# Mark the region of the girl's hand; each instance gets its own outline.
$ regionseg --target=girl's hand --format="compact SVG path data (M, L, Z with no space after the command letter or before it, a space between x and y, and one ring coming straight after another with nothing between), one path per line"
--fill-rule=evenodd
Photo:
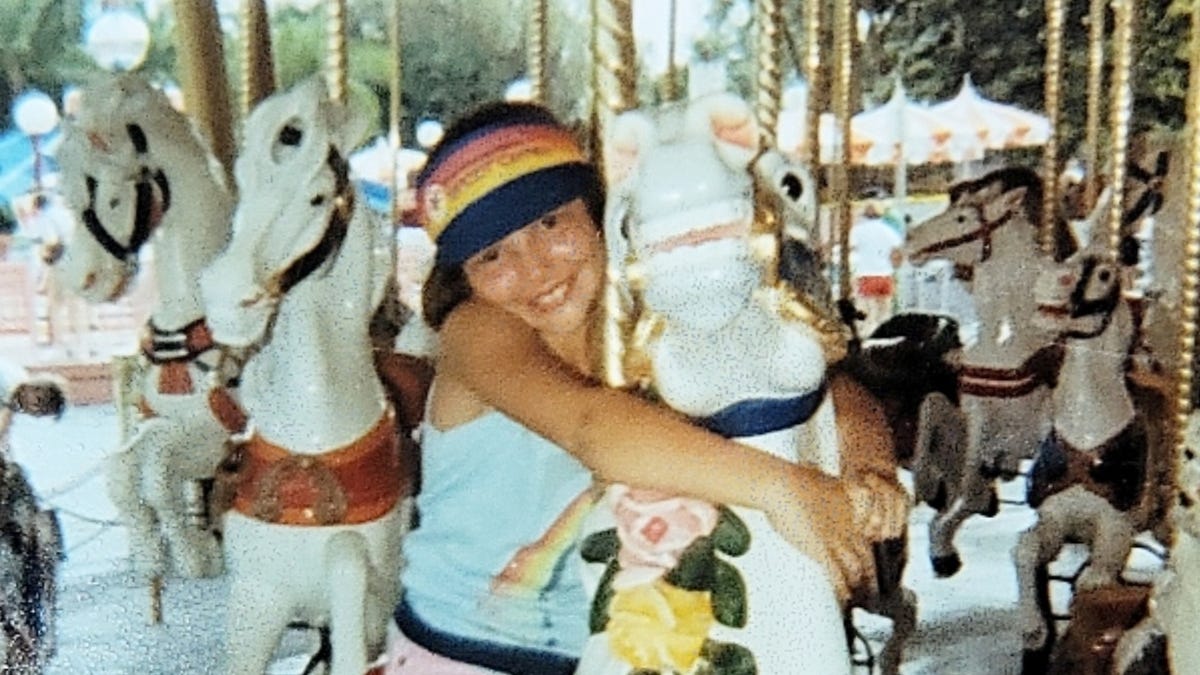
M812 468L798 467L791 480L766 513L774 528L790 543L825 567L840 603L845 604L851 596L852 590L868 580L875 571L870 542L857 527L854 506L842 479L826 475Z
M906 490L895 477L871 471L866 471L844 478L845 487L854 510L855 528L862 538L873 543L903 538L907 525L911 500Z

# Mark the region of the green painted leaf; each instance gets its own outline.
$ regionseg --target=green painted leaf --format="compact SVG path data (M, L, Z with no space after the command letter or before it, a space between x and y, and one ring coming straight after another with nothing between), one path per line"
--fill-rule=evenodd
M580 553L584 560L591 563L605 563L616 557L619 549L619 541L615 527L605 530L593 533L584 539L580 549Z
M724 506L720 506L718 522L711 536L715 544L716 549L730 556L741 556L749 549L751 542L751 535L744 523L732 510Z
M714 581L714 567L717 562L711 538L707 537L701 537L696 540L681 554L678 564L664 576L664 580L679 588L690 591L709 591L713 589Z
M745 647L731 643L724 643L707 639L702 648L701 654L711 665L713 675L758 675L757 665L752 653Z
M744 627L747 620L746 587L739 571L733 566L722 560L717 560L714 571L714 583L712 600L715 619L725 625L737 628Z
M600 581L590 609L589 624L590 632L594 634L603 632L606 628L609 618L608 610L615 592L612 587L612 581L619 568L618 563L614 559L608 565Z

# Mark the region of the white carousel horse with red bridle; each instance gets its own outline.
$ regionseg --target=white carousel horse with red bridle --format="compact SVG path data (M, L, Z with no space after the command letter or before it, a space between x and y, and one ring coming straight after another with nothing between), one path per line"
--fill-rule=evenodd
M930 523L930 555L935 571L942 576L953 575L962 564L952 541L959 527L971 514L995 512L996 498L992 482L995 477L1016 475L1020 459L1031 457L1049 429L1047 372L1039 355L1049 343L1049 332L1032 324L1036 306L1030 291L1045 261L1038 246L1042 182L1031 169L1005 168L952 187L948 209L911 229L905 247L908 258L916 266L935 258L948 259L958 267L972 269L972 294L976 301L979 322L978 341L963 347L959 372L959 407L941 406L941 416L963 416L945 423L965 430L966 437L947 444L950 448L965 447L965 457L953 459L961 473L945 476L945 506ZM921 438L943 422L926 415L918 434L916 465L936 465L920 453L938 451ZM929 495L918 494L918 498L929 501ZM918 476L917 484L930 483Z
M1033 289L1038 305L1037 321L1051 328L1062 349L1062 361L1051 397L1051 432L1041 445L1030 472L1028 502L1037 512L1037 522L1022 534L1013 554L1018 575L1019 605L1026 651L1040 651L1048 641L1049 627L1037 602L1039 570L1055 558L1064 543L1077 541L1090 545L1090 561L1076 582L1076 590L1087 590L1117 583L1138 530L1133 511L1142 498L1147 471L1148 451L1144 423L1137 415L1126 381L1127 366L1135 332L1130 307L1122 298L1121 268L1094 244L1076 254L1059 266L1047 268Z
M214 476L230 434L209 407L210 393L223 390L225 378L217 375L219 356L205 322L205 313L197 286L198 275L228 241L234 199L225 184L222 171L186 117L171 106L167 96L136 75L124 74L99 78L83 90L78 116L67 120L59 153L63 199L76 217L76 227L53 271L68 288L94 304L119 300L133 284L144 248L153 250L157 298L143 338L142 356L147 365L140 393L143 415L132 435L107 461L108 491L128 530L133 569L148 581L159 580L170 568L189 578L220 574L223 554L214 530L198 526L189 510L189 488Z
M262 675L283 632L294 621L330 628L331 675L361 675L383 644L388 619L396 601L401 539L406 521L395 419L373 365L369 324L393 273L395 251L389 231L354 193L346 159L370 126L369 116L330 101L320 81L314 79L262 101L246 121L236 174L240 196L231 243L200 278L215 340L239 348L254 347L243 369L239 391L249 422L247 437L232 459L232 508L224 517L226 558L231 579L227 643L229 674Z
M711 430L791 461L809 463L830 474L840 474L841 460L832 402L826 392L827 349L835 353L843 336L832 318L821 330L813 326L814 314L782 289L763 287L764 261L756 254L751 234L753 181L748 170L756 152L757 134L748 105L732 97L721 97L655 113L631 113L617 119L606 146L617 159L609 169L612 193L605 227L612 273L626 278L621 266L629 255L636 261L626 273L650 318L643 355L648 372L636 373L666 403ZM697 672L692 669L725 660L756 666L758 672L848 672L850 665L842 614L823 566L779 537L761 512L618 486L610 487L585 530L583 552L593 596L592 632L578 672L588 674ZM754 167L773 192L800 207L804 218L815 213L815 184L805 172L770 153ZM655 644L656 636L627 610L641 602L665 602L682 612L670 638L681 650ZM896 613L898 636L916 620L911 596L894 595L909 613Z

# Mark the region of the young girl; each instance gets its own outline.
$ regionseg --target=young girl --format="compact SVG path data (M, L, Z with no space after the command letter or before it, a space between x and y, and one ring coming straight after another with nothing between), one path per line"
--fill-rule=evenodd
M871 571L869 542L892 536L903 527L906 499L887 456L890 444L881 415L861 389L836 378L831 385L839 410L842 439L863 448L847 461L847 474L861 479L842 480L781 460L692 426L680 416L626 392L606 388L596 379L596 340L605 257L600 230L604 198L600 178L569 131L544 109L524 103L488 106L450 128L418 179L418 206L422 222L437 244L435 267L424 289L425 319L439 331L439 350L423 428L422 486L418 499L419 525L405 540L404 596L395 614L396 628L384 673L394 674L571 673L587 636L587 601L578 575L577 529L595 498L594 482L617 481L720 503L738 504L763 511L783 537L826 565L840 595Z

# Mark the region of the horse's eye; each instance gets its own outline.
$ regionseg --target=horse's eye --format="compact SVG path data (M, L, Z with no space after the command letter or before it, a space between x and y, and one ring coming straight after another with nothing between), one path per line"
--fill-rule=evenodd
M294 126L290 125L286 125L279 133L279 140L282 144L290 146L296 146L300 144L303 137L302 131Z
M325 195L317 195L310 200L310 206L318 206L322 205L325 201Z
M112 198L108 203L109 209L114 209L118 207L120 203L119 198Z
M797 200L802 197L804 193L804 189L802 181L795 175L789 172L782 177L781 186L785 194L792 200Z
M1098 275L1098 279L1103 283L1107 283L1112 279L1112 274L1110 270L1105 269L1101 271Z

